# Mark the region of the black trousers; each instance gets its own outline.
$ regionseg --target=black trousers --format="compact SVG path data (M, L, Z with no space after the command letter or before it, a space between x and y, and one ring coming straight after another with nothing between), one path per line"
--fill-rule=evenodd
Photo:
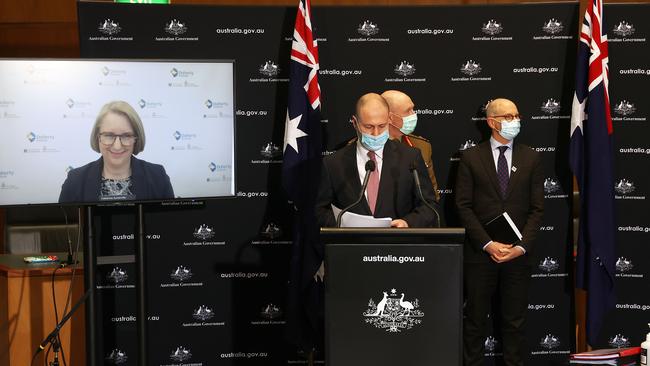
M484 365L485 342L487 335L488 316L495 296L499 307L491 311L501 320L494 326L499 328L502 339L503 359L506 366L522 366L526 357L525 321L528 304L528 288L530 280L531 269L526 254L508 262L499 264L491 261L487 263L464 263L465 313L463 332L464 343L463 356L465 366L480 366Z

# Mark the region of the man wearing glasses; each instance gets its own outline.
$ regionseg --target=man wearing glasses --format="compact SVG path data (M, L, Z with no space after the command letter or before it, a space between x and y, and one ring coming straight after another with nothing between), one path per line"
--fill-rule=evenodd
M527 291L534 259L533 252L535 238L542 221L544 200L543 189L544 174L540 155L529 147L514 141L520 129L520 116L516 105L508 99L494 99L486 108L487 123L492 132L489 140L463 152L460 161L455 192L458 215L467 232L464 250L465 316L464 325L464 366L483 365L484 343L487 336L487 325L489 313L496 314L500 322L494 326L499 329L502 339L504 363L509 366L523 365L526 358L524 325L528 301ZM506 211L522 235L521 240L511 243L502 243L489 236L484 225L505 212ZM497 298L497 308L491 309L495 294Z
M123 200L134 200L169 199L174 198L173 189L169 178L162 165L154 164L138 159L134 156L144 150L145 142L145 135L142 122L136 111L127 103L123 101L113 101L103 106L96 120L91 133L90 144L92 149L101 154L100 159L70 171L62 187L59 199L60 204L65 202L72 203Z
M354 213L371 216L378 218L389 217L393 218L391 227L433 227L436 223L436 217L433 211L420 200L410 167L414 167L419 177L424 198L431 204L436 205L433 190L422 158L418 150L389 139L389 105L379 94L369 93L362 96L357 102L355 115L351 121L357 133L357 140L323 159L322 174L316 205L316 214L320 227L335 227L336 222L331 205L341 208L347 207L356 201L360 194L366 172L365 167L368 160L374 160L376 169L370 173L368 186L361 202L349 210Z

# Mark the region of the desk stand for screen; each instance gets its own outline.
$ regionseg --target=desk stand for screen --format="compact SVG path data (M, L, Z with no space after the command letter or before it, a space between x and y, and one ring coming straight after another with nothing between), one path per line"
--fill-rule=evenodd
M93 225L92 206L85 206L85 216L83 219L83 224L85 236L84 257L83 255L84 264L84 282L85 290L90 292L89 298L86 301L85 313L86 347L86 365L91 366L96 366L96 341L95 337L97 329L96 318L96 297L94 289L96 285L96 256L94 242L94 234Z
M136 265L136 281L137 315L136 320L138 344L138 365L147 365L147 293L146 270L145 233L143 205L139 203L134 205L137 210L136 221L136 253L134 258ZM86 216L84 222L84 228L86 234L84 260L85 287L87 291L92 289L96 286L97 254L95 250L95 235L93 227L93 206L89 205L86 209ZM97 330L96 315L96 291L91 291L86 304L86 351L87 365L92 366L97 365L97 358L96 335Z
M462 362L462 261L464 229L449 228L437 229L401 229L341 228L337 229L321 229L321 240L325 245L325 348L327 365L348 366L364 364L377 366L402 365L406 366L437 365L460 366Z

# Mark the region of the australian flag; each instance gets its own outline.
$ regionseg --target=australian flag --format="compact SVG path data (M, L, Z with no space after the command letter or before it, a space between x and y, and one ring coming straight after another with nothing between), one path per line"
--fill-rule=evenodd
M316 221L314 209L320 176L321 156L320 89L318 82L319 64L317 42L313 34L310 0L300 0L293 35L290 62L290 74L288 104L284 137L283 162L283 185L294 207L293 241L291 263L291 275L289 293L288 327L290 340L306 351L311 351L315 345L321 342L322 324L322 284L315 281L314 277L324 257L319 238L319 229Z
M580 218L576 274L578 287L587 290L587 339L589 344L595 345L607 311L615 306L615 294L614 287L616 252L615 245L614 190L613 157L613 131L608 90L608 51L607 36L603 32L603 0L593 0L587 8L580 36L576 73L576 89L572 107L570 153L570 165L577 180L580 192Z

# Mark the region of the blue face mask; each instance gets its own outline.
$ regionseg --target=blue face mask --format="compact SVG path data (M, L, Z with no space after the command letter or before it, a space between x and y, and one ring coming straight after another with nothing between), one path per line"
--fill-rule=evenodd
M361 142L364 147L371 151L377 151L382 149L389 138L389 134L387 128L383 133L377 136L369 135L371 134L361 133Z
M417 125L417 115L418 114L414 113L410 115L402 118L403 124L401 129L400 127L400 131L406 135L411 134L415 129Z
M520 131L521 125L519 119L515 119L509 122L505 121L501 121L501 129L499 133L504 139L508 140L512 140L517 136Z

